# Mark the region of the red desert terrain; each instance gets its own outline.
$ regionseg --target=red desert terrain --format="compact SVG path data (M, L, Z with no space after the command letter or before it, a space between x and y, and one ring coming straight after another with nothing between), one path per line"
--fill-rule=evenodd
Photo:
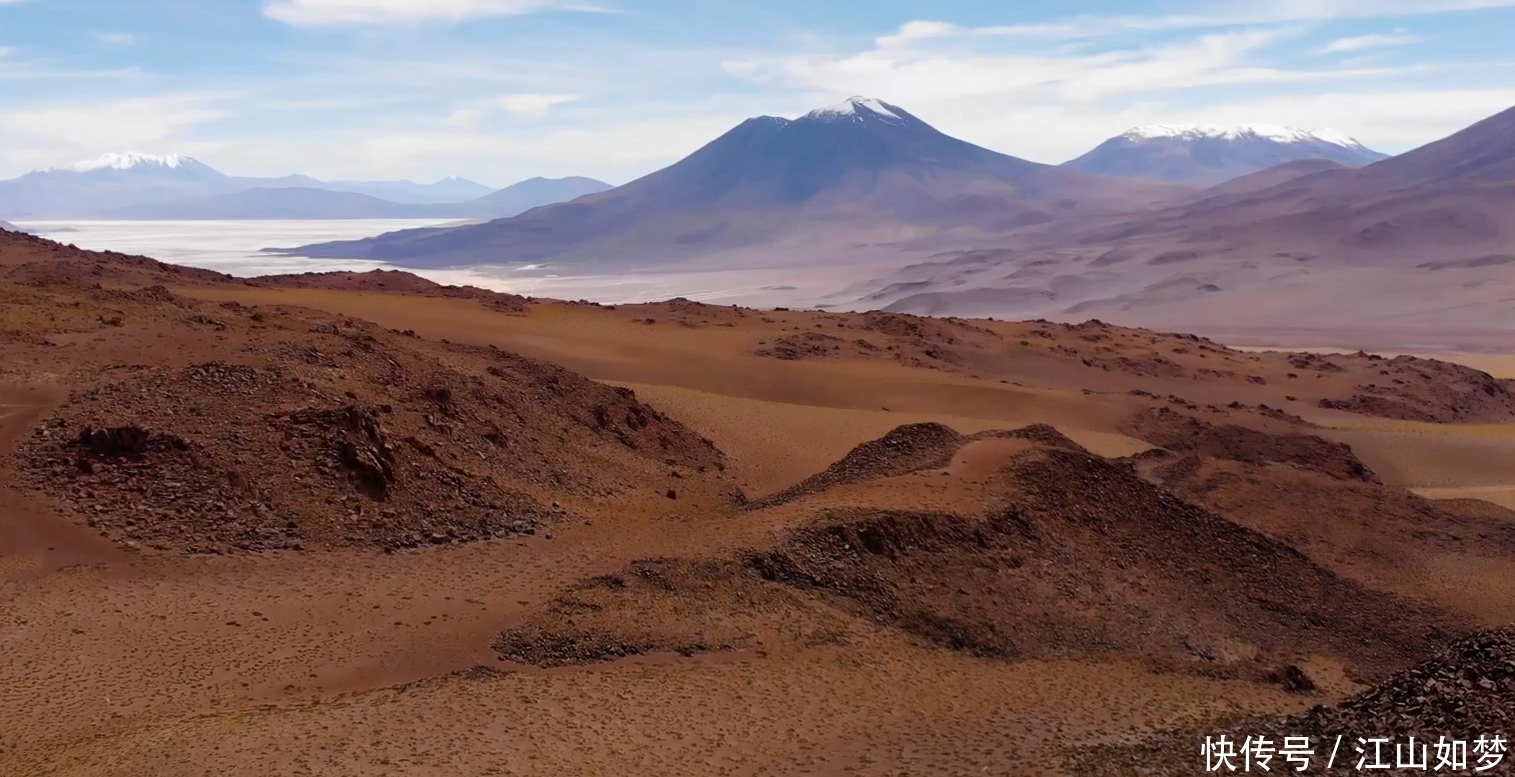
M528 299L383 272L242 279L0 231L0 775L143 777L311 775L1182 775L1202 773L1200 745L1208 735L1460 737L1515 731L1515 364L1488 357L1481 367L1407 356L1243 352L1199 337L1112 326L717 307L682 300L621 306Z

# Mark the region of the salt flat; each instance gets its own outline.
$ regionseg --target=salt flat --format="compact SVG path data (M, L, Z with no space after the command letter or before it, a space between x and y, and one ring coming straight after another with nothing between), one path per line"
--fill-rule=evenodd
M79 248L149 256L173 263L218 271L242 277L342 270L396 269L395 265L379 261L316 258L270 254L262 249L374 236L388 232L454 223L453 219L351 220L211 220L171 221L75 220L21 221L17 225ZM558 275L551 266L504 264L467 269L418 270L414 273L441 283L468 284L499 291L564 299L586 299L613 304L653 301L682 297L720 304L798 306L810 304L840 286L833 273L825 267L764 270L720 269L708 271L666 271L596 275Z
M365 270L389 266L380 261L320 260L264 254L263 248L299 244L314 240L343 240L375 235L390 231L434 226L451 221L444 219L416 219L412 220L210 220L176 221L75 220L19 221L15 224L50 238L86 249L144 255L170 262L243 276L339 269Z

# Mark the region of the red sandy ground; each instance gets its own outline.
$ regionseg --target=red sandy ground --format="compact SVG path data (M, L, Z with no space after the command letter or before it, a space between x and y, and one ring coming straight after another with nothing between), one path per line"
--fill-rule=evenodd
M1507 381L1438 361L1241 353L1197 338L1118 328L719 308L683 302L617 307L537 301L348 277L249 282L0 235L0 774L33 775L1066 774L1084 758L1174 729L1306 711L1402 671L1453 636L1506 622L1515 614L1515 514L1482 500L1428 500L1410 491L1515 488L1515 404ZM1285 686L1290 665L1314 681L1313 696Z

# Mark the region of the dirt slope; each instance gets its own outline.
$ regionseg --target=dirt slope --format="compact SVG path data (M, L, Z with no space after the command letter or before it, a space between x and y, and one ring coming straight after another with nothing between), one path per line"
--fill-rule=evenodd
M943 426L905 426L858 448L808 486L756 503L749 519L776 526L771 544L701 568L704 574L649 575L648 567L634 567L615 580L592 580L570 599L557 601L546 617L505 632L496 646L511 660L555 664L602 660L661 648L689 652L773 647L736 625L751 617L732 611L733 602L788 602L771 585L809 592L844 613L875 621L936 645L980 656L1011 660L1124 653L1193 670L1263 677L1280 665L1314 655L1333 655L1370 677L1404 665L1425 649L1433 624L1467 624L1459 616L1348 581L1280 542L1175 497L1124 466L1067 447L1019 446L978 459L974 444ZM895 509L870 504L883 494L942 488L948 508L934 511ZM616 632L611 612L632 613L636 633ZM1011 438L1007 434L985 434L978 447ZM658 561L657 569L690 569L681 562Z
M1340 479L1379 483L1378 477L1356 457L1349 445L1324 439L1318 435L1293 433L1276 434L1236 424L1214 424L1164 406L1141 411L1123 426L1126 433L1172 451L1254 464L1283 463Z
M1312 775L1358 774L1368 769L1407 774L1429 771L1464 771L1495 775L1515 774L1515 764L1508 758L1508 730L1515 716L1515 636L1508 627L1475 634L1437 651L1433 656L1336 705L1318 705L1306 713L1278 719L1250 721L1227 732L1234 741L1266 736L1278 747L1285 737L1308 737L1311 754L1304 766L1291 761L1286 769ZM1200 773L1215 765L1194 754L1193 741L1204 742L1205 734L1190 731L1155 738L1143 744L1090 749L1074 760L1080 773L1106 775L1137 773L1162 776ZM1496 736L1505 741L1497 756L1488 747ZM1447 746L1460 740L1465 751L1456 756ZM1271 763L1275 770L1284 764L1281 753ZM1372 740L1385 740L1380 754Z
M1140 742L1180 725L1219 731L1238 714L1261 722L1343 700L1457 635L1515 617L1508 512L1469 497L1506 493L1515 440L1500 382L1433 362L1239 351L1193 336L1111 326L746 309L681 300L624 306L533 300L432 284L401 273L353 273L246 281L0 234L0 622L0 774L108 777L301 774L858 774L1086 775L1063 762L1075 747ZM851 345L790 359L757 352L816 333ZM1421 417L1351 399L1382 389Z
M723 456L710 442L636 400L632 392L595 383L560 367L499 350L429 341L357 320L289 308L267 310L197 302L156 286L137 291L87 289L67 292L78 323L55 320L53 332L16 351L10 366L23 366L29 354L72 352L74 388L62 406L24 441L16 454L24 485L51 498L75 520L132 547L217 553L343 546L397 548L483 539L529 531L599 500L628 500L632 504L668 504L683 490L687 499L723 499ZM136 342L169 339L177 351L119 363L100 342L127 338Z

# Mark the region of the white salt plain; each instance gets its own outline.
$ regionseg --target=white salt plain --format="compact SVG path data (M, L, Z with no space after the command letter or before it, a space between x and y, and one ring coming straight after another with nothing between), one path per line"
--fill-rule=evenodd
M368 260L320 259L264 253L263 248L296 246L328 241L357 239L394 231L447 224L454 220L227 220L159 221L59 220L51 221L16 221L17 225L57 241L92 250L108 250L147 256L169 263L209 269L241 277L275 274L345 270L404 269L439 283L469 285L532 296L614 303L657 301L681 297L718 304L738 304L756 306L799 305L816 298L818 289L833 290L829 283L806 284L805 271L724 269L694 272L656 272L609 275L559 275L540 265L496 266L440 270L416 270Z

